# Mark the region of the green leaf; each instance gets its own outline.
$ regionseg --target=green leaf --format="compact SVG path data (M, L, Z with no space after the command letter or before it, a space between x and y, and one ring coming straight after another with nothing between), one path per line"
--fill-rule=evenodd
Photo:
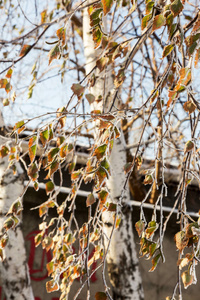
M109 194L106 190L102 189L98 194L98 197L100 201L100 209L102 209L102 208L105 203L107 199Z
M169 45L165 46L163 51L162 58L163 58L169 55L174 48L174 45Z
M151 1L147 3L146 8L146 14L150 14L151 13L154 6L155 1L154 3L154 1Z
M172 2L171 5L171 10L174 16L176 16L183 10L183 6L181 0L176 0Z
M20 200L16 201L11 205L11 206L7 214L7 215L12 214L18 215L22 210L23 209L22 204Z
M37 145L36 144L30 147L29 148L29 155L31 163L34 161L36 155Z
M31 181L36 181L36 180L38 177L38 168L36 164L37 163L33 163L29 166L28 171L28 173L27 171L29 177L33 180Z
M102 158L103 157L105 153L107 148L107 144L104 144L95 149L93 156L96 156L98 160Z
M24 124L24 120L20 120L22 121L17 122L14 127L14 131L15 130L23 126Z
M57 147L54 148L52 148L48 153L48 161L51 162L56 154L61 150Z
M6 146L2 146L0 150L0 157L4 158L6 156L9 154L9 148Z
M154 221L150 221L148 224L148 226L146 230L146 237L149 238L151 237L153 233L157 230L158 226L156 222Z
M7 235L5 236L3 236L0 240L0 246L1 248L5 248L6 244L7 245L9 238Z
M95 28L97 27L93 28L92 32L94 44L95 44L95 49L96 49L100 46L102 38L102 33L99 27Z
M150 184L154 183L153 182L153 178L151 174L148 175L148 173L145 177L144 182L143 182L145 185Z
M54 190L54 183L52 181L48 181L46 184L46 191L47 195Z
M140 221L136 222L135 227L139 237L141 236L143 231L144 231L145 227L145 224L142 220L138 220Z
M110 203L109 202L108 211L115 212L117 208L117 204L115 203Z
M32 46L28 45L25 44L22 48L20 53L19 56L21 57L26 55L30 50Z
M184 285L184 288L187 289L187 287L191 285L192 284L194 279L193 277L194 276L190 274L189 271L184 271L181 275L182 280Z
M152 32L153 32L158 29L162 27L164 24L165 26L165 16L164 18L163 14L158 14L160 15L155 16L154 21L153 19Z
M4 222L3 226L7 232L8 229L9 231L9 229L14 227L15 226L15 222L13 218L11 217L10 217Z
M49 139L49 130L47 129L45 130L40 133L40 139L42 143L42 144L44 148L46 144Z
M105 16L108 12L109 12L112 6L113 2L113 0L101 0L103 7L103 11Z
M186 145L185 143L184 153L189 152L194 148L194 142L192 141L187 141Z
M161 257L161 256L160 252L159 254L155 256L152 260L152 267L149 271L149 272L153 272L156 268L159 261Z
M60 50L59 43L57 43L49 52L48 57L49 55L49 66L53 60L58 58L60 54Z
M141 24L141 28L143 31L146 27L149 21L152 17L152 13L149 14L143 17Z

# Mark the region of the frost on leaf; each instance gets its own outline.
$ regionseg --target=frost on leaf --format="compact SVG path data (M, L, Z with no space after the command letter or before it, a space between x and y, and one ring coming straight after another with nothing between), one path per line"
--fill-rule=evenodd
M139 220L139 221L135 223L135 227L139 237L141 236L143 231L144 231L145 227L145 223L141 220Z
M52 279L50 282L49 280L46 284L46 288L48 293L52 293L51 292L59 290L59 286L57 282L54 282Z
M182 281L184 285L184 288L187 289L189 285L190 286L193 282L193 275L190 274L189 271L186 271L181 274Z
M60 48L58 42L49 52L48 57L49 55L49 66L53 60L58 58L60 54Z
M179 251L182 251L188 244L189 239L186 237L186 233L183 231L181 231L177 233L174 238L176 243L176 246Z

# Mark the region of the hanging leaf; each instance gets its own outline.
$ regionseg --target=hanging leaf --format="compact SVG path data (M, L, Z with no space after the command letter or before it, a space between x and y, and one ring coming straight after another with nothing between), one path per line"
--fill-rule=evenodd
M131 171L132 167L133 166L131 162L127 162L129 163L126 163L123 167L125 174L126 174Z
M105 154L107 148L107 144L104 144L95 149L94 154L93 152L93 156L96 156L98 160L102 158Z
M1 248L5 248L5 247L7 244L9 240L8 236L6 235L7 236L3 236L0 240L0 246Z
M172 45L169 45L165 46L163 51L162 58L163 58L169 55L174 48L174 47L173 43Z
M13 69L10 68L7 72L5 77L7 78L11 78L12 77Z
M29 155L31 163L34 161L36 155L37 145L36 144L30 147L29 148Z
M39 190L39 186L37 181L35 181L33 186L36 192L37 191Z
M185 143L184 153L189 152L194 148L194 142L192 141L187 141L186 145Z
M103 57L105 56L102 57L96 61L96 65L100 72L102 72L105 68L108 63L109 59L108 57Z
M174 238L176 243L176 246L179 251L182 251L188 244L189 239L187 238L185 232L183 231L181 231L177 233Z
M97 27L93 28L92 32L94 44L95 44L95 49L97 49L101 44L102 37L102 33L99 27L95 28Z
M171 10L174 16L174 17L178 15L183 9L183 6L181 0L176 0L172 2L171 5Z
M103 7L103 11L105 16L108 12L109 12L112 6L113 2L113 0L101 0Z
M196 50L195 57L195 63L194 64L196 69L198 67L198 63L200 59L200 48Z
M46 250L47 253L49 250L50 250L54 243L53 244L53 239L51 237L47 236L43 239L42 244L42 248Z
M82 94L83 94L85 88L81 85L79 84L73 84L71 88L75 95L79 96L78 97Z
M160 14L154 17L156 18L153 19L152 32L153 32L158 29L165 25L165 16L164 18L163 14Z
M185 102L183 106L184 110L190 114L194 112L196 108L196 107L190 99L189 101Z
M135 227L139 237L141 237L142 234L145 228L145 223L141 220L139 220L139 221L135 223Z
M184 288L187 289L189 285L190 286L193 282L194 278L193 275L190 274L189 271L184 271L181 275L182 281L184 285Z
M155 256L152 260L152 267L149 271L149 272L153 272L156 268L159 261L161 257L161 256L160 252L159 254Z
M49 66L53 60L58 58L60 55L60 50L59 43L57 43L49 52L48 57L49 55Z
M82 173L82 169L75 171L71 173L71 180L74 181L78 180L80 177Z
M0 248L0 257L1 261L4 261L4 256L3 249Z
M55 187L53 182L52 181L48 181L46 184L46 191L47 195L54 190L54 186Z
M23 209L22 204L20 200L18 200L14 202L11 206L7 214L7 215L12 214L18 215L22 210Z
M85 96L89 103L90 104L92 104L95 100L95 96L92 94L86 94Z
M146 28L149 21L152 17L152 13L149 14L143 17L141 24L141 29L144 30Z
M42 143L42 144L44 148L46 144L49 139L49 130L47 129L45 130L40 133L40 139Z
M7 231L15 226L15 222L13 218L14 217L10 217L4 222L3 226L5 229Z
M15 124L13 131L14 130L18 129L24 125L24 120L22 120L18 122Z
M48 156L48 161L50 162L54 159L55 155L61 150L57 147L53 148L48 152L47 158Z
M105 293L103 292L97 292L95 295L95 300L107 300L107 297Z
M31 45L27 45L25 44L22 48L20 54L19 55L20 57L24 56L31 50L32 46Z
M61 28L56 31L56 33L58 37L61 41L63 46L65 45L65 31L66 31L64 27Z
M48 293L52 293L51 292L59 290L59 286L58 283L53 280L49 281L46 283L46 289Z
M8 82L8 80L4 78L2 79L0 79L0 88L5 88Z
M150 221L148 224L148 226L145 232L146 232L146 236L148 240L154 233L157 229L158 228L158 224L154 221Z
M29 166L28 171L27 173L30 178L33 180L31 181L36 181L36 180L38 177L38 168L35 162L33 163Z
M113 212L115 212L117 209L117 204L115 203L109 203L108 206L108 211Z
M4 157L8 155L9 153L10 152L8 147L6 146L2 146L0 150L0 157L4 158Z
M146 15L151 13L155 3L154 1L149 1L151 2L146 3Z
M86 206L88 207L92 205L92 204L96 202L96 200L93 194L92 193L88 195L86 202Z
M48 178L50 178L52 174L56 172L58 170L59 166L59 162L58 161L54 161L54 163L53 161L49 168L49 171Z
M40 13L41 17L41 24L45 23L47 19L47 10L46 9L44 10Z
M102 209L104 204L105 204L109 194L106 190L102 189L98 194L98 197L100 201L100 207L98 208Z
M34 144L37 138L37 136L34 136L29 139L29 143L28 144L29 148Z
M152 184L153 182L153 178L151 174L147 174L146 176L145 174L145 178L143 183L145 184L143 185Z

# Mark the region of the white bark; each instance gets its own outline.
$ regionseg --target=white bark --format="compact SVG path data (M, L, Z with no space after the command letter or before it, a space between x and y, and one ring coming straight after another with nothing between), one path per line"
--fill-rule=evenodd
M1 281L6 298L9 300L13 299L18 300L34 300L34 298L30 282L29 270L26 261L26 255L23 236L20 224L15 230L9 230L9 241L7 245L4 249L4 253L5 257L4 261L0 263L0 269ZM22 180L22 169L18 165L18 175L14 176L12 171L10 169L5 173L8 164L7 157L0 160L0 229L2 229L4 221L7 220L5 216L13 202L20 196L24 188ZM5 142L0 136L0 146ZM2 119L0 121L2 124Z
M115 141L110 159L111 173L110 179L108 181L107 185L110 191L112 202L119 203L119 199L122 193L123 193L122 206L122 221L119 229L114 231L107 256L107 264L110 280L113 286L113 300L124 299L139 300L144 299L141 276L139 271L138 260L135 247L133 234L132 213L131 208L127 204L130 200L130 196L128 186L124 192L123 191L123 187L125 180L125 176L123 168L126 162L126 153L124 147L124 140L123 133L121 133L121 137ZM83 20L83 32L86 63L86 73L88 74L95 65L95 61L97 58L98 54L96 50L94 50L94 43L93 43L87 10L85 10ZM114 220L110 212L104 212L102 218L104 225L104 231L106 236L110 237L112 231ZM97 74L97 70L95 74L98 78L97 84L93 87L91 91L96 97L104 91L104 80L99 78L102 74ZM106 75L106 88L105 95L112 91L113 85L113 81L108 71ZM102 107L98 107L98 102L93 109L102 109ZM107 249L108 243L108 239L105 238L105 246Z

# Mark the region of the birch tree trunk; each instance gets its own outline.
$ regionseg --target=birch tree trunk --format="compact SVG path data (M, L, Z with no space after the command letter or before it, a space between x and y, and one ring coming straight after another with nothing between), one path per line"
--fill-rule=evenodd
M21 226L20 225L14 230L9 230L9 240L7 246L3 249L5 258L0 264L0 269L1 281L7 300L15 299L16 300L34 300L34 298L31 286L29 273L28 266L26 262L26 254ZM0 229L2 229L4 222L7 218L5 216L13 202L22 194L24 188L23 185L23 171L19 165L17 167L18 174L14 176L12 170L5 171L8 165L8 160L6 156L5 158L0 160ZM0 115L0 128L3 129L3 120ZM0 136L0 146L6 141Z
M140 300L144 299L141 276L139 271L138 260L134 242L132 218L132 213L131 208L127 204L130 199L128 187L123 191L123 189L125 178L123 167L126 163L126 153L123 133L121 130L121 137L115 141L110 159L111 175L107 185L110 191L112 202L118 203L123 192L122 203L122 220L119 229L114 230L108 252L107 257L107 266L110 279L113 289L113 299L118 300L123 299ZM95 62L98 56L98 51L94 49L94 45L92 37L89 18L87 10L85 10L83 20L83 33L86 64L86 73L88 74L95 65ZM97 98L104 90L104 95L105 99L112 98L113 81L112 79L111 70L107 70L106 73L99 74L96 70L95 75L97 79L95 86L91 89L91 93ZM113 216L108 212L104 212L102 216L104 227L104 231L107 237L110 237L114 223ZM92 109L102 109L102 104L96 103L94 101L94 106ZM110 239L105 239L105 248L107 248ZM106 112L106 105L104 102L103 112ZM112 95L107 97L108 93ZM109 108L109 103L106 103Z

